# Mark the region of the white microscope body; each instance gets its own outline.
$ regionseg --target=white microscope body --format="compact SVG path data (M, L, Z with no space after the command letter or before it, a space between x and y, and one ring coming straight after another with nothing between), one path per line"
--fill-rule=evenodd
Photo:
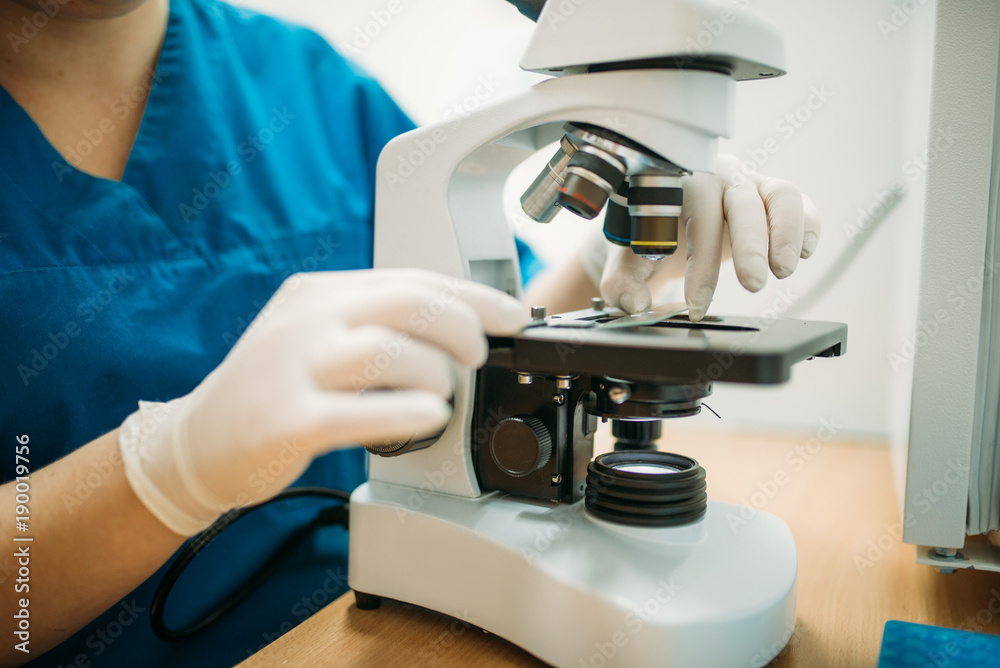
M781 520L760 511L749 521L739 521L741 508L709 500L705 517L685 526L658 528L627 526L595 518L580 501L559 504L481 490L473 457L475 373L469 373L456 385L454 418L432 446L395 457L369 456L369 481L352 494L349 585L371 602L383 596L440 611L500 635L557 668L595 666L763 666L787 644L795 625L796 554L791 532ZM562 135L564 122L609 128L688 171L714 171L718 138L732 134L736 80L782 74L782 37L738 9L701 1L613 0L548 0L522 65L525 69L556 74L522 94L482 108L464 118L418 129L390 141L379 158L375 240L375 267L418 267L486 283L516 295L521 288L513 234L500 202L503 185L512 168Z

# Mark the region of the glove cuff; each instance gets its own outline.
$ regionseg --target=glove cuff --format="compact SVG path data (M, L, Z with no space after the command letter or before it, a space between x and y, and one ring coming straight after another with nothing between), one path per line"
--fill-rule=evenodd
M140 401L138 409L125 420L119 430L119 447L123 460L127 480L140 502L162 523L173 532L182 536L192 536L206 529L215 521L222 511L214 507L206 490L190 473L190 466L183 455L183 448L178 447L187 421L182 398L166 403Z

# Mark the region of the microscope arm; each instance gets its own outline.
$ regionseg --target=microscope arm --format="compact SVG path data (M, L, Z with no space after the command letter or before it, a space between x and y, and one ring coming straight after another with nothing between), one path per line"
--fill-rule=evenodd
M375 267L417 267L475 280L518 295L520 282L511 227L501 207L503 187L511 169L542 147L561 138L563 122L573 121L611 128L691 171L713 171L719 138L732 132L735 81L726 75L704 71L647 69L591 73L545 80L524 93L483 108L468 117L414 130L391 141L379 156L376 201ZM370 479L416 488L427 485L427 472L444 472L432 486L436 492L471 497L480 495L469 445L473 377L471 373L457 380L453 420L436 444L403 457L371 459Z

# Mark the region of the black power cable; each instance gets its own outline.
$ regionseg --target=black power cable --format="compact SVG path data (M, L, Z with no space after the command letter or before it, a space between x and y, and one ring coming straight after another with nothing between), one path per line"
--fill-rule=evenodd
M298 487L288 489L268 500L252 506L235 509L224 515L185 546L166 572L155 593L150 608L151 627L155 635L162 640L175 641L191 636L209 627L242 603L268 579L291 555L314 530L323 526L339 525L348 528L349 508L348 503L350 494L340 490L317 487ZM177 581L185 569L198 554L227 528L243 517L258 509L279 501L300 497L324 497L342 502L342 504L321 509L313 521L293 532L270 557L242 584L230 593L199 620L185 627L177 629L168 628L163 620L167 599Z

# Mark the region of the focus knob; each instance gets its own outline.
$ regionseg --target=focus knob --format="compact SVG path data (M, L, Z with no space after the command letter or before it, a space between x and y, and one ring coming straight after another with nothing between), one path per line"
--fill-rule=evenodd
M490 442L490 450L493 460L499 468L509 475L515 477L523 477L545 466L552 454L552 441L548 430L542 421L537 418L525 415L517 415L501 421L495 429Z

